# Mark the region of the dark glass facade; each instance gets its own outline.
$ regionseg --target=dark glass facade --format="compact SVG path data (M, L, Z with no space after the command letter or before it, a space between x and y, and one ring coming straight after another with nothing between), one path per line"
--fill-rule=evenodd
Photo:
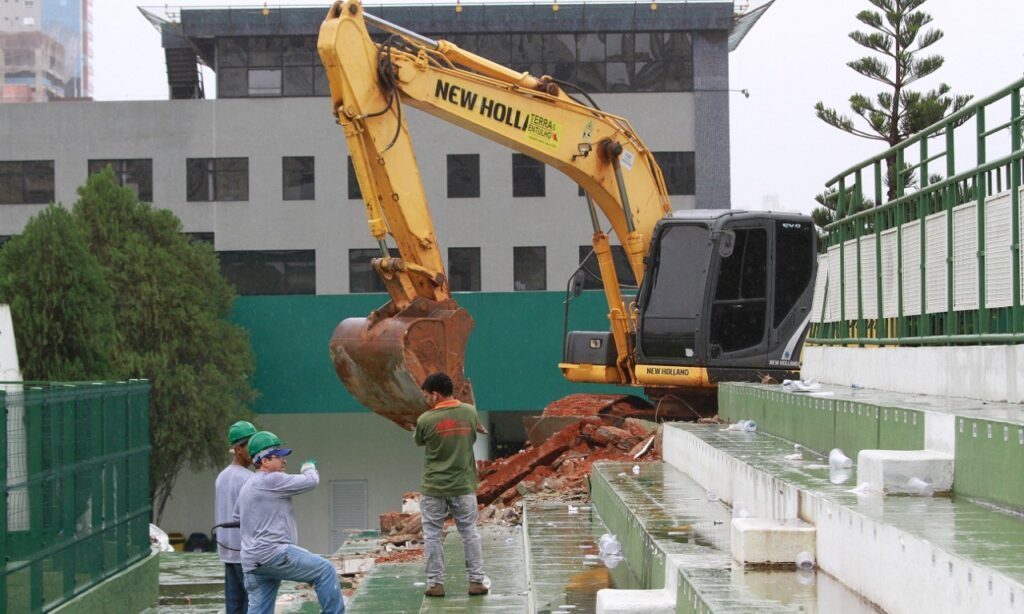
M467 50L518 71L527 71L536 76L547 75L574 85L589 93L622 92L693 92L694 73L692 35L687 32L609 32L577 33L517 32L511 33L462 34L428 33L429 38L448 40ZM240 36L216 39L216 61L218 98L244 97L329 96L329 87L317 53L315 36Z

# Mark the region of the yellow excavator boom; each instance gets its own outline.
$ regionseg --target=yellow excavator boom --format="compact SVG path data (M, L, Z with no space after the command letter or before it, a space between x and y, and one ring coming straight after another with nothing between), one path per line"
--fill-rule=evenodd
M586 191L594 232L593 242L603 280L618 363L599 377L610 383L635 384L629 333L635 323L621 297L609 240L598 222L597 209L603 213L625 250L631 268L638 282L644 278L644 262L655 224L672 211L662 175L652 153L637 136L627 120L574 100L552 78L516 72L444 41L435 41L366 14L359 0L334 3L321 27L317 47L329 81L334 113L344 132L366 208L370 232L382 250L373 263L388 289L391 301L368 318L348 319L337 328L330 346L337 372L350 391L366 406L407 428L425 408L417 384L434 369L450 372L463 399L472 400L472 390L463 372L463 358L472 320L452 299L402 106L406 104L550 165L571 178ZM388 41L378 45L369 37L368 23L392 34ZM390 258L386 238L391 235L400 257Z

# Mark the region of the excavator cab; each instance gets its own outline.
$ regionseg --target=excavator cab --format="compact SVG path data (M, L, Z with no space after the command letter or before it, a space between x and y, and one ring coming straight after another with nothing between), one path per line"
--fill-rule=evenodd
M645 276L636 299L635 356L634 376L652 397L659 398L666 390L693 391L712 389L719 381L760 381L764 376L793 377L799 369L799 353L809 320L816 266L816 235L812 221L807 216L781 213L708 210L679 211L656 224L645 264ZM615 365L614 352L599 353L592 348L607 347L607 333L571 332L566 344L566 366L602 362L607 366Z
M814 224L806 216L761 212L721 212L685 211L664 220L656 228L646 268L645 281L638 296L637 365L705 366L710 381L753 380L775 371L788 372L798 368L798 353L809 319L816 259Z

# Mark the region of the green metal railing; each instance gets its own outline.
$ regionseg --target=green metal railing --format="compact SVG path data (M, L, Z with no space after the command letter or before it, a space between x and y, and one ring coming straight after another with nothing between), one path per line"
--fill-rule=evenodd
M907 345L1012 344L1024 342L1024 313L1021 306L1021 233L1022 125L1021 92L1023 79L941 120L890 149L837 175L825 185L835 190L835 221L826 227L824 262L831 271L821 271L808 343L840 345ZM957 143L962 151L973 148L977 156L964 169L957 166ZM944 283L945 297L934 289Z
M0 402L7 426L0 440L0 475L5 476L0 499L0 545L3 555L3 576L0 580L0 612L47 612L149 555L148 527L151 513L149 494L149 382L139 381L105 383L0 383Z

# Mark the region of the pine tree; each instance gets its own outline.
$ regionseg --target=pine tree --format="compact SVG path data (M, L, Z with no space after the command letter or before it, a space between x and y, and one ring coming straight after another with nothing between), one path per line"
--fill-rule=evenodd
M850 109L868 125L864 129L856 127L853 119L819 102L815 106L816 116L831 126L859 137L883 141L891 147L924 128L963 108L973 97L968 95L950 95L950 86L941 82L937 88L925 92L913 91L908 86L936 72L944 64L944 58L938 54L925 55L921 54L944 37L943 31L934 28L924 29L933 21L930 15L918 10L928 0L867 0L877 10L862 10L855 17L870 30L850 32L850 38L874 54L851 61L847 65L859 74L882 84L887 88L873 98L856 92L849 99ZM895 158L887 161L888 200L896 198Z

